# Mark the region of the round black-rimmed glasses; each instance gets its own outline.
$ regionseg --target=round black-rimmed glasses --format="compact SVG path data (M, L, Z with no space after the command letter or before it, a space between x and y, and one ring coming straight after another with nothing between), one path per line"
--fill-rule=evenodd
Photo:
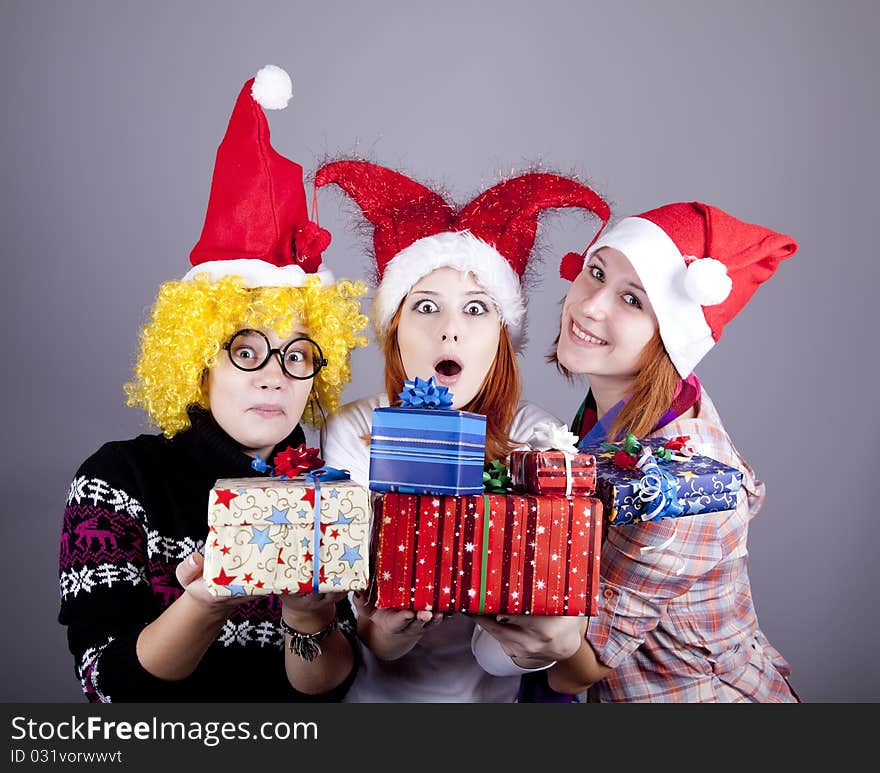
M280 348L273 348L267 336L259 330L244 329L235 333L223 347L226 351L232 364L237 368L244 371L256 371L262 369L276 353L284 373L294 379L303 380L313 378L328 362L318 344L308 337L295 338Z

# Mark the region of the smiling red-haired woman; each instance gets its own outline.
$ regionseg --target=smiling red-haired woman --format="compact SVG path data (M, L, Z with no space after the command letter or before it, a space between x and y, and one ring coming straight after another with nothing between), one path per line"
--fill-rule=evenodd
M562 275L573 282L564 301L555 356L565 372L587 376L591 388L571 425L586 449L630 431L643 438L687 436L695 452L741 470L743 480L735 509L611 528L603 545L598 615L590 618L579 650L547 671L549 687L565 692L588 690L592 701L605 702L796 702L798 698L788 681L790 666L759 629L747 568L749 524L763 506L765 487L733 444L693 369L720 338L723 328L798 247L793 238L756 224L746 223L717 208L697 202L679 202L621 220L601 236L583 256L571 253L563 259Z

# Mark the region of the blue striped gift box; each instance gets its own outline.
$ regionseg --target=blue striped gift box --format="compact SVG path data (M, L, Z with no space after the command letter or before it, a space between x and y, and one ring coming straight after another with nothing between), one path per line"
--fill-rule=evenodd
M375 491L420 494L470 495L482 493L486 428L485 416L462 411L403 408L378 408L373 410L372 431L370 449L370 489Z

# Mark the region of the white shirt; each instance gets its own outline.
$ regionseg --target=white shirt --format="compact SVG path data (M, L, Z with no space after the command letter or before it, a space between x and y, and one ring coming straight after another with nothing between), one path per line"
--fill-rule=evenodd
M511 662L494 638L487 634L466 615L456 614L427 631L411 651L397 660L382 661L361 644L361 665L356 678L346 698L348 702L512 702L517 694L521 674L527 672ZM362 398L345 405L328 420L323 447L325 464L349 471L352 480L364 486L369 484L369 440L373 409L390 405L385 394ZM535 424L544 421L560 422L553 416L534 404L524 401L519 404L508 434L515 443L525 446Z

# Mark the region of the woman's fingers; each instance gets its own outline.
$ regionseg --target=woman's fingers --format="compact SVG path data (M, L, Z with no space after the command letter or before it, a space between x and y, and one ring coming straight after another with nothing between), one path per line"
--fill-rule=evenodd
M474 618L477 623L485 630L499 640L505 639L509 639L521 630L519 626L509 618L504 616L496 616L483 615Z
M204 563L204 559L201 553L194 552L181 561L177 566L175 570L176 577L181 586L185 588L192 582L198 579L202 574Z

